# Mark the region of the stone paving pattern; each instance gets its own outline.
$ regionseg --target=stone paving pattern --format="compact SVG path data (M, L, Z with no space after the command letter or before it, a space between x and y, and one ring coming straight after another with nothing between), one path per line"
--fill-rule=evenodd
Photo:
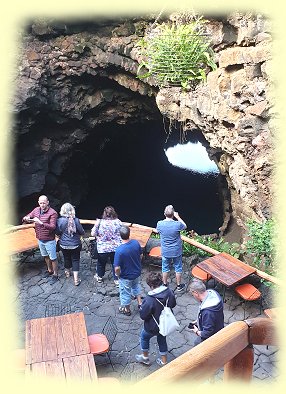
M136 382L159 368L155 361L158 355L158 350L156 338L151 339L150 353L151 365L147 366L135 362L135 354L140 354L139 336L143 322L140 318L136 300L131 303L132 316L128 317L119 313L119 292L113 282L110 266L108 263L103 283L99 284L94 279L96 261L90 259L86 243L81 254L81 263L80 274L82 281L78 287L75 286L72 277L67 279L64 274L62 254L59 255L60 279L56 284L50 285L49 279L44 279L42 276L45 271L45 264L38 251L22 263L19 258L14 257L16 282L15 308L18 319L19 328L18 347L25 347L25 320L34 318L45 317L46 306L52 304L69 306L72 312L84 311L88 334L100 332L109 316L113 317L117 323L118 332L112 348L111 356L114 367L114 371L106 356L96 356L97 371L99 376L114 376L122 380L126 378ZM167 341L169 349L168 362L192 348L195 336L187 327L189 321L196 318L198 303L188 292L176 293L177 305L173 310L180 325L180 330L169 336ZM271 346L255 346L255 359L253 375L253 380L278 380L277 360L278 348ZM231 301L231 294L227 289L224 307L225 325L238 320L243 320L243 308L241 302L235 295ZM145 281L146 275L150 269L160 270L159 266L149 266L148 259L144 259L141 280L143 296L150 290ZM259 316L259 305L255 303L248 303L246 317L254 317ZM187 268L190 267L190 259L184 257L184 267L183 282L188 284L190 279ZM223 368L215 375L215 381L220 381L223 376ZM171 278L170 288L175 289L175 282L174 273L171 271ZM147 252L151 248L152 238L147 245Z

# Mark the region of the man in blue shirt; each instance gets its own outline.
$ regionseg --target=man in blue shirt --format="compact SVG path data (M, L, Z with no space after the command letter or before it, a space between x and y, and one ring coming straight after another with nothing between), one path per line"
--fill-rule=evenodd
M160 235L161 241L162 263L162 274L163 282L167 287L168 283L168 277L170 270L170 266L173 260L176 277L177 286L176 289L179 292L183 291L185 287L185 284L181 283L182 269L182 239L181 241L180 231L186 229L186 224L180 217L178 213L174 211L173 205L167 205L164 211L165 218L164 220L158 221L156 229Z
M130 233L130 228L126 226L120 226L120 235L123 241L121 245L117 247L115 251L114 262L115 273L119 279L120 303L119 312L130 317L131 313L130 306L132 296L136 297L138 302L138 307L142 305L140 281L141 269L141 262L142 252L141 247L138 241L133 239L129 239Z

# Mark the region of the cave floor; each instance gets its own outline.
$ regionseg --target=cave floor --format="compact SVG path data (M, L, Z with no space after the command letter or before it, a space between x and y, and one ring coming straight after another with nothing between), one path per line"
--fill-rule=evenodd
M74 286L73 279L65 277L63 267L63 259L60 254L59 265L60 279L56 284L50 285L49 280L42 277L45 270L45 264L38 251L22 263L19 258L14 258L16 282L15 291L15 310L18 318L19 334L17 347L25 348L25 320L35 318L44 317L47 305L65 305L73 312L84 311L88 334L101 331L108 317L112 316L116 321L118 332L112 348L111 357L114 366L113 370L106 356L96 356L96 361L98 376L113 376L123 380L123 376L126 364L131 372L126 376L134 382L139 380L160 368L155 361L158 356L158 348L155 337L151 339L150 352L151 366L146 366L135 362L135 355L140 353L139 336L143 321L140 318L136 301L132 301L131 308L132 312L131 316L126 316L119 313L119 292L112 279L112 273L108 264L103 283L99 284L94 280L95 266L95 261L91 260L85 243L82 252L80 274L82 281L78 287ZM198 307L197 302L186 291L176 295L177 303L174 312L180 324L181 329L168 337L168 362L187 351L192 347L195 336L187 327L189 321L195 319ZM273 346L254 346L255 356L253 375L253 381L277 381L278 375L277 360L278 348ZM232 294L227 290L224 306L225 326L237 320L243 320L243 307L241 301L235 296L231 302ZM146 275L150 269L160 270L160 266L156 267L149 265L144 261L141 279L142 295L146 294L149 289L145 281ZM247 303L246 317L259 317L259 305L255 303ZM189 258L184 258L184 268L183 281L188 285L190 278L187 267L191 265ZM223 380L223 368L216 373L215 382ZM175 288L174 275L171 271L170 288ZM150 240L147 245L147 250L151 248Z

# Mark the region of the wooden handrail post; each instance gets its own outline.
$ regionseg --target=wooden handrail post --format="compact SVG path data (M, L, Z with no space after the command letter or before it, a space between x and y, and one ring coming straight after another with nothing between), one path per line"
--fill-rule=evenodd
M232 381L237 380L246 382L251 381L252 377L253 368L254 360L254 348L250 345L244 348L244 349L228 362L224 366L224 370L223 381Z
M249 343L255 345L278 345L276 329L276 321L265 317L259 317L245 320L245 322L249 328Z

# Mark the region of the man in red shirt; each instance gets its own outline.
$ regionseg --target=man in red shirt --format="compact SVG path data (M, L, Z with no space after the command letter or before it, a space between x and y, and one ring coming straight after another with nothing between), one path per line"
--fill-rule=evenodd
M38 202L39 206L34 209L27 215L23 219L24 223L25 222L35 223L35 230L38 241L41 254L44 258L47 266L47 270L44 275L44 277L51 277L50 285L56 283L58 279L58 267L56 250L55 231L58 214L54 209L49 206L49 201L47 196L43 195L39 197Z

